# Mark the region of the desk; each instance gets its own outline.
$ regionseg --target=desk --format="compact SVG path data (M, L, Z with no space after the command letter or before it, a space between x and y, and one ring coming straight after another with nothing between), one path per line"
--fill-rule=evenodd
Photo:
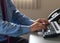
M51 38L45 39L42 37L43 36L31 34L29 38L29 43L60 43L60 37Z

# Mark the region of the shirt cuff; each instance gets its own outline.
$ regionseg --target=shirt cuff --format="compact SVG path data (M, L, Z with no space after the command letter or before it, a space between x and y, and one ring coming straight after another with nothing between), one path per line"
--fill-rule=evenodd
M31 32L30 31L30 26L20 25L20 29L21 29L23 34Z

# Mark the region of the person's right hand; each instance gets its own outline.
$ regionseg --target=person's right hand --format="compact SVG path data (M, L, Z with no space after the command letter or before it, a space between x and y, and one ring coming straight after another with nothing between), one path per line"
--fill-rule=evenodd
M37 22L36 22L32 24L31 27L31 32L38 31L39 30L46 29L45 25L41 23Z

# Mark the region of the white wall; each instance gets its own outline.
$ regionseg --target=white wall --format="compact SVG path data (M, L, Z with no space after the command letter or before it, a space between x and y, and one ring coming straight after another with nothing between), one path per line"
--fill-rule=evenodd
M59 8L60 8L60 0L38 0L39 4L39 9L31 9L33 10L29 9L20 9L18 5L20 3L16 4L16 2L19 0L16 0L15 3L18 9L25 14L30 17L34 19L41 18L42 17L46 17L47 19L47 17L54 9Z

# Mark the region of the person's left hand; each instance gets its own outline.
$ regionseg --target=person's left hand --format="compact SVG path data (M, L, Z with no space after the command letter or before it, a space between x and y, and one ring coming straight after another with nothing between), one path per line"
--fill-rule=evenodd
M38 22L43 24L47 26L49 24L48 19L44 18L40 18L34 21L37 22Z

